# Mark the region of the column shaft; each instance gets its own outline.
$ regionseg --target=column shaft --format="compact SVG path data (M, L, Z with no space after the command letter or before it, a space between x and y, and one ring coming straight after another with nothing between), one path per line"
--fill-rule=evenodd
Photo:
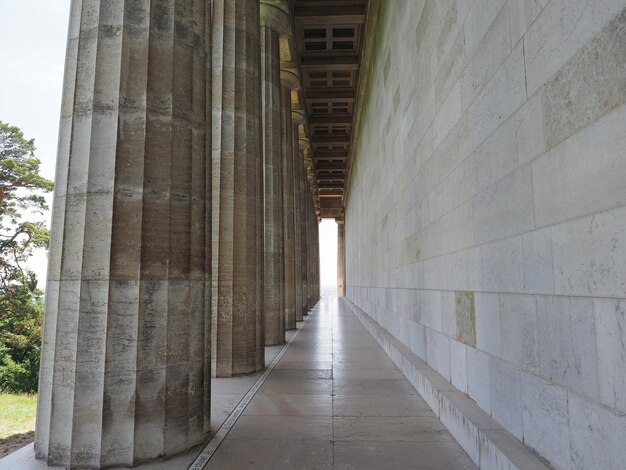
M284 175L283 197L284 205L284 269L285 295L285 321L286 329L296 329L296 302L298 289L297 284L296 271L297 267L296 262L296 234L298 229L294 212L295 202L294 188L296 184L295 167L297 161L292 145L294 127L291 115L291 88L286 84L282 85L282 106L284 121L282 132L282 147L284 163L283 171Z
M204 441L209 432L209 327L207 282L209 248L206 244L207 205L210 168L205 159L210 121L207 111L210 80L208 69L210 11L205 1L164 0L127 2L72 1L53 212L35 450L37 458L46 459L48 463L73 468L123 466L180 452Z
M277 7L261 3L261 67L262 77L263 129L264 195L264 313L265 345L283 344L285 340L285 312L284 255L283 161L281 135L281 129L284 125L281 104L279 33L275 23L276 14L286 15Z
M308 228L308 249L309 263L308 265L309 269L307 274L308 304L307 306L309 310L313 308L314 304L313 300L314 280L314 274L316 262L315 255L316 257L315 236L314 230L317 225L316 221L312 196L310 188L307 180L307 199L308 203L307 206Z
M299 312L300 317L308 312L308 294L307 275L309 259L309 253L308 236L309 226L307 206L308 204L307 199L306 176L303 156L302 152L298 152L299 158L298 168L299 172L299 178L298 178L300 202L299 207L299 212L302 223L302 229L300 233L300 244L301 248L300 255L300 272L299 276L302 294L300 301Z
M264 366L263 291L263 163L261 151L260 24L258 2L246 0L213 0L213 7L213 86L213 117L215 124L213 131L213 204L212 243L213 247L212 306L212 373L219 378L261 370Z
M303 257L303 253L305 246L303 243L303 234L305 230L305 222L302 211L303 203L302 183L301 185L303 163L301 157L300 152L295 153L291 147L291 151L294 161L294 195L295 251L295 286L296 300L295 317L298 321L302 321L302 315L304 298L306 294L304 290L304 285L302 277ZM298 135L297 125L293 125L293 134Z

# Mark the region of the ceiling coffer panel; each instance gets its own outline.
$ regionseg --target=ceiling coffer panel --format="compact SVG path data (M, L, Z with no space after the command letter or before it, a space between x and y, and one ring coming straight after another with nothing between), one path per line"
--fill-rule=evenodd
M308 117L308 131L310 138L312 157L319 192L321 217L343 217L343 197L345 193L346 173L353 127L355 99L357 91L363 42L363 33L365 21L366 0L292 0L296 32L296 41L301 66L302 90Z

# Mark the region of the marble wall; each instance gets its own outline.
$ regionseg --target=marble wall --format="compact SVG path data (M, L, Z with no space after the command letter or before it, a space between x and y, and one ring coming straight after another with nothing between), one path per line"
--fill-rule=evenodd
M359 103L362 113L355 144L355 157L350 177L345 226L346 296L509 430L557 468L619 468L626 459L626 349L626 0L398 0L377 3L379 23L372 35L371 67L364 77L367 89Z

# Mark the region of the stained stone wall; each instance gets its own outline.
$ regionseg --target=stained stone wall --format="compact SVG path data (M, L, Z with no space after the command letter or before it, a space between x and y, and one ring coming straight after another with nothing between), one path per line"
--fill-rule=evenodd
M210 323L209 316L210 250L205 237L210 216L210 170L205 153L211 141L210 94L210 11L205 2L178 0L119 2L73 0L71 8L53 208L35 443L36 457L63 468L119 468L182 452L205 441L210 429Z
M515 435L558 468L620 468L626 460L626 249L626 0L396 0L380 3L369 72L365 76L368 92L363 96L345 217L346 296Z

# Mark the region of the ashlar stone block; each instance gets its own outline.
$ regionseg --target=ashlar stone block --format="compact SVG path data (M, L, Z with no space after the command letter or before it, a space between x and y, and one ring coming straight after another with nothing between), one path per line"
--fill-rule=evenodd
M598 369L596 352L596 340L594 328L593 303L591 299L568 297L542 296L537 299L539 325L540 370L543 377L584 395L595 399L599 399Z
M600 399L602 403L626 414L626 374L624 374L626 367L626 301L611 299L594 299L594 309L596 340L598 355L598 366L600 393Z

